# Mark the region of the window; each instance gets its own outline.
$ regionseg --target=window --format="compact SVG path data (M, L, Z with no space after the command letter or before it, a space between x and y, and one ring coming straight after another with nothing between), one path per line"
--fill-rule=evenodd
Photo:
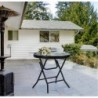
M57 31L40 31L40 42L59 42L59 32Z
M49 31L40 31L40 42L49 42Z
M14 31L10 30L8 32L8 40L18 40L18 31Z
M50 34L50 42L59 42L59 32L57 31L51 31Z

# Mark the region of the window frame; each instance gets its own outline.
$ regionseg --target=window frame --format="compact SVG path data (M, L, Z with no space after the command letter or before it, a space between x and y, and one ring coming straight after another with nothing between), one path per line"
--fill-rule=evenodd
M40 36L40 42L49 42L49 32L50 31L40 31L39 38ZM48 40L47 38L48 41L41 41L41 33L46 33L47 32L48 34ZM45 40L45 39L44 38L44 40Z
M8 30L8 41L18 41L19 39L19 34L18 30ZM10 31L12 33L11 37L13 37L9 39L10 34L9 36ZM15 38L14 32L15 33L17 34L17 37Z
M41 43L45 43L49 42L52 43L56 43L60 42L60 32L58 31L50 30L52 31L48 30L43 30L45 31L41 31L39 33L39 40ZM44 32L48 32L49 34L48 33L49 38L48 36L49 40L45 42L46 41L41 41L41 35L40 37L41 33L42 32L43 33ZM54 33L58 32L58 41L51 41L51 32L56 32Z
M51 42L59 42L60 40L60 36L59 31L50 31L50 35L49 37L51 38L48 40ZM56 36L55 34L57 34L57 37L56 40L52 41L52 38L51 37L55 37ZM51 35L52 33L53 35L53 32L55 36Z

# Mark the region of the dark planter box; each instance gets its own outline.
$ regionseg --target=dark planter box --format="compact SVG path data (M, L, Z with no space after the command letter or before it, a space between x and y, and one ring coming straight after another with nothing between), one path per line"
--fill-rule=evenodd
M13 72L4 72L6 71L2 72L1 70L0 75L0 96L3 96L14 95L14 76Z

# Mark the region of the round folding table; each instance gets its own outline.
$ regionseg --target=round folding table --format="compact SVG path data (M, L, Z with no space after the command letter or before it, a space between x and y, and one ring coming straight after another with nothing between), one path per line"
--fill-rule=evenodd
M49 83L56 83L61 81L65 81L64 82L67 86L69 89L70 87L66 81L63 74L62 69L64 65L66 60L70 55L69 53L63 52L61 53L55 52L45 55L43 55L39 53L34 53L34 57L39 59L39 63L41 68L41 71L36 82L33 86L32 88L34 88L40 79L41 80L45 80L47 87L47 93L49 93ZM58 68L59 70L56 76L48 77L46 77L45 70L49 70L56 69ZM47 68L45 67L47 63L48 59L49 60L52 59L55 61L56 66L51 68ZM55 81L48 82L48 79L53 79L51 78L55 78ZM63 61L61 65L59 63L59 59L62 59ZM61 73L62 79L59 80L58 77ZM41 76L43 73L44 78L41 78ZM44 58L44 62L42 61Z

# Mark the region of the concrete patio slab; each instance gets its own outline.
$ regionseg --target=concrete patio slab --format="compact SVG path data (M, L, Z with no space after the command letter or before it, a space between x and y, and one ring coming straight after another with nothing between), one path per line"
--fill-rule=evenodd
M98 96L98 71L97 69L93 69L88 67L79 65L69 61L66 61L66 62L62 71L63 71L64 76L66 80L70 86L70 88L69 88L65 85L63 81L61 82L49 84L49 94L47 94L47 88L46 84L44 80L43 81L39 81L37 85L32 90L32 87L36 81L38 77L40 71L40 67L38 61L26 60L7 60L5 64L5 70L11 71L14 72L15 78L15 84L14 88L15 92L15 96ZM45 73L48 75L49 76L56 74L58 70L54 70ZM61 78L60 76L59 78ZM51 65L52 67L52 64Z

